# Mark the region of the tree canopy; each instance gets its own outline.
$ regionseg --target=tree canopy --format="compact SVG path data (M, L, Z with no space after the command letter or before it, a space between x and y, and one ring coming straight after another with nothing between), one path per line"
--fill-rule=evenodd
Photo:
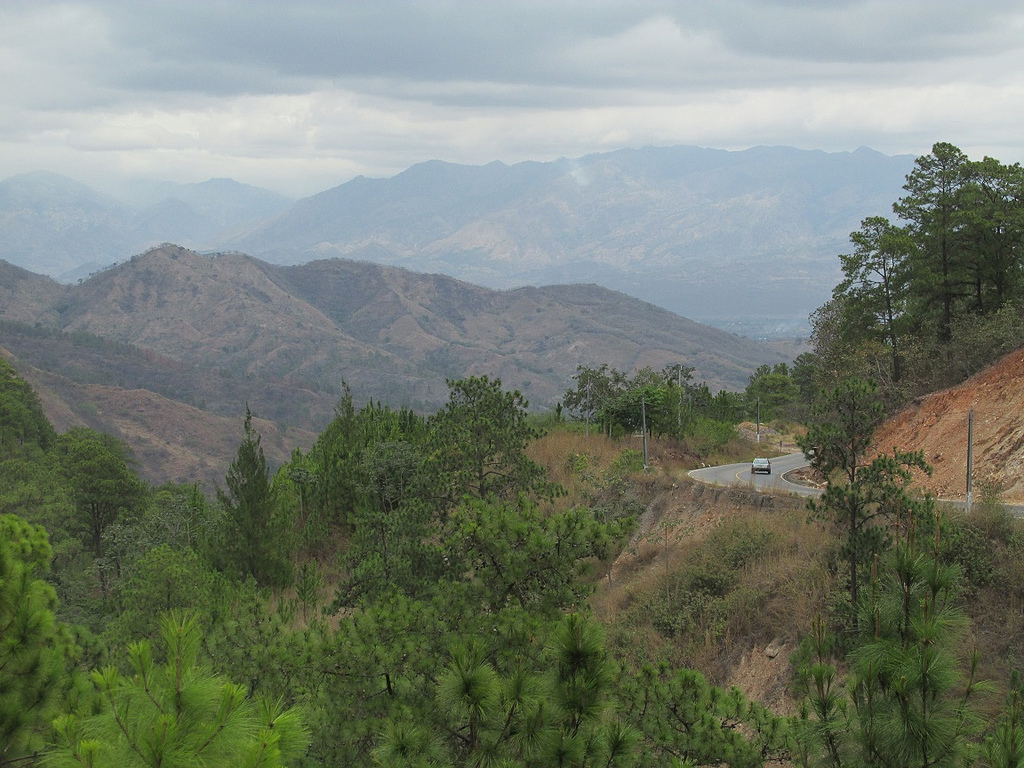
M1024 342L1024 169L1018 164L1004 164L989 156L974 162L952 144L940 142L926 155L918 157L904 187L905 194L893 204L892 216L873 215L864 219L859 230L851 233L852 252L840 257L844 278L834 290L831 301L814 314L812 339L822 374L878 379L889 401L895 402L955 383Z

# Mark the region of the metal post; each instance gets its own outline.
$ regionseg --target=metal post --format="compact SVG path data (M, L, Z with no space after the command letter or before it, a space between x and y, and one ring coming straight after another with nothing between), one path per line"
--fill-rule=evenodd
M682 436L678 433L681 433L681 401L682 397L681 384L681 370L682 366L680 363L677 367L677 437Z
M589 430L590 412L592 407L591 392L591 386L592 382L588 380L586 389L587 393L586 404L586 418L585 439L589 441Z
M642 423L643 447L644 470L648 471L648 448L647 439L646 416L645 396L642 394Z
M973 483L972 479L973 449L973 404L969 410L968 429L967 466L966 489L966 509L967 513L971 513L972 501L972 487Z

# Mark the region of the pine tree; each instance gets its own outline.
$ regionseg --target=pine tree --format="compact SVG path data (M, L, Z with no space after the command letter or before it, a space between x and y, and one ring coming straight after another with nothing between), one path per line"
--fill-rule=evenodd
M854 253L840 256L845 279L833 290L833 297L846 299L841 303L849 325L858 326L858 334L865 338L879 341L888 347L891 361L891 378L894 383L900 381L902 374L902 341L905 327L909 280L909 264L915 249L913 240L908 233L883 217L875 216L864 219L859 230L851 234L850 238L855 247Z
M67 664L71 651L70 640L54 619L57 601L54 589L42 579L50 565L51 551L46 531L10 514L0 517L0 766L16 765L43 747L43 737L56 710L61 690L67 681Z
M810 459L812 467L827 479L827 487L820 499L809 501L809 508L824 518L833 521L843 533L843 550L848 562L850 605L854 609L859 601L860 585L875 556L889 546L888 530L879 524L899 514L922 516L928 503L913 499L908 492L912 470L931 472L921 453L896 451L867 460L873 434L884 414L875 382L852 378L839 383L815 412L815 420L799 443Z
M984 742L982 753L985 765L991 768L1019 768L1024 765L1024 688L1019 671L1014 670L1011 677L1010 691L1004 711Z
M871 580L865 587L858 608L857 629L848 658L850 670L843 689L837 680L833 638L820 621L797 657L798 679L805 695L798 729L800 765L877 766L884 768L939 768L962 765L971 755L981 722L974 701L988 687L976 680L978 656L972 652L967 676L962 673L959 649L967 621L956 602L957 570L941 563L937 553L920 546L917 524L912 520L902 530L894 549L876 558ZM1020 741L1013 725L999 734L1000 743L990 742L989 758L1001 765L1001 758L1019 753Z
M0 460L36 449L47 450L53 443L56 436L52 427L46 418L37 395L28 384L20 377L12 366L4 360L0 358Z
M208 768L279 768L291 763L305 751L309 738L297 711L283 708L279 701L250 698L243 687L206 671L195 663L202 638L195 616L168 614L162 627L163 654L156 654L146 640L133 644L129 650L132 674L125 677L113 666L92 673L92 680L102 700L102 710L91 716L64 715L56 720L57 744L45 763L52 768L170 768L202 765ZM156 660L162 655L167 659L162 664Z
M435 471L444 494L451 503L458 503L463 497L511 499L520 494L543 497L557 496L563 491L546 479L544 469L527 457L524 449L542 434L529 423L527 415L528 402L519 391L503 392L501 381L483 376L459 380L449 380L450 396L448 404L430 420L431 445Z
M969 164L966 155L952 144L940 142L934 145L930 154L917 158L914 170L908 175L904 189L908 193L893 206L895 213L908 223L908 230L918 245L911 266L913 273L911 288L917 303L913 311L920 323L932 322L940 341L949 342L957 300L969 292L970 277L967 268L966 252L961 241L964 227L963 193L969 178Z
M260 436L253 428L251 412L247 406L244 425L244 438L238 449L236 457L229 467L225 480L227 491L218 490L218 498L228 517L228 537L227 548L232 562L242 575L252 577L261 585L281 586L290 580L290 566L287 559L288 545L286 530L278 518L274 494Z
M77 426L57 437L57 446L62 466L71 488L78 515L78 525L97 560L104 555L104 533L119 518L134 515L141 507L146 495L146 486L133 470L131 454L127 446L112 436Z

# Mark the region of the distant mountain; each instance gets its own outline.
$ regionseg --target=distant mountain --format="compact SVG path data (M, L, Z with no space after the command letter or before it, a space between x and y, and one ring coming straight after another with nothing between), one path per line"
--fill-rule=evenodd
M680 362L695 367L697 377L715 388L742 388L756 366L783 358L761 344L682 318L653 305L591 284L494 291L442 276L337 259L290 266L272 265L238 253L207 257L176 246L165 246L134 257L77 285L61 286L30 301L20 297L17 284L39 293L29 281L18 282L10 294L12 310L3 317L35 328L84 334L146 350L184 364L250 380L283 381L317 391L338 392L342 379L364 396L433 408L448 395L444 378L486 373L524 391L537 405L552 405L568 386L577 365L607 364L625 371ZM56 285L38 276L39 285Z
M430 412L448 399L446 379L486 374L522 391L536 408L552 407L570 386L577 365L608 365L623 371L681 363L695 368L695 378L717 388L742 389L756 366L786 359L768 346L682 318L656 306L595 285L568 285L495 291L446 277L336 258L291 266L273 265L238 253L208 257L170 244L136 256L75 285L64 286L0 262L0 298L4 298L0 340L19 370L29 370L51 392L49 415L60 409L66 423L84 423L123 436L149 465L150 476L177 478L187 473L179 461L191 451L195 462L206 456L205 474L215 477L226 468L208 454L190 429L172 424L176 417L190 423L199 411L215 414L233 432L246 405L275 425L277 434L313 435L326 427L345 381L359 403L373 399ZM160 461L178 457L174 475L159 475Z
M0 320L18 320L50 325L58 321L52 309L64 294L64 287L50 278L33 273L4 261L0 261Z
M398 398L411 403L437 404L447 395L444 378L479 373L499 376L540 404L552 403L562 394L577 365L607 363L623 370L684 361L714 387L743 388L751 371L773 354L759 344L694 322L628 296L590 284L495 291L442 276L337 259L290 266L273 265L238 253L207 257L172 245L143 254L67 289L60 302L58 327L66 331L81 331L152 350L178 360L246 376L260 376L337 388L342 379L373 397Z
M158 242L172 241L180 244L184 240L176 233L189 233L188 242L205 248L207 244L218 244L263 220L277 216L289 207L294 201L276 193L229 179L220 178L193 184L175 184L167 182L135 181L128 185L133 201L143 206L137 215L137 227Z
M450 276L495 289L570 283L593 283L634 296L680 314L756 337L805 332L807 315L827 299L840 276L838 254L849 249L848 237L865 216L888 214L914 161L910 156L889 157L864 148L851 153L829 153L765 146L740 152L684 147L624 150L550 162L466 166L434 161L417 165L388 180L360 178L294 203L268 192L222 179L195 185L135 183L123 203L51 174L30 174L0 182L0 259L70 282L161 242L174 242L202 251L238 250L277 264L295 264L337 256Z
M199 247L237 236L258 221L281 213L293 202L286 197L227 179L218 179L198 184L181 185L162 182L133 182L124 202L59 174L36 172L0 180L0 260L71 283L132 254L169 240Z
M90 265L97 268L114 260L114 254L131 253L130 211L115 199L101 194L84 185L57 174L38 172L12 177L0 182L0 258L12 264L55 277L67 271Z
M808 314L823 303L840 277L838 254L849 248L848 237L866 215L888 214L914 161L911 157L888 157L864 148L852 153L829 153L765 147L739 152L683 147L626 150L552 162L474 167L429 161L387 180L358 179L298 202L284 214L231 244L242 250L281 264L335 255L442 273L494 288L588 281L644 299L684 316L724 325L745 319L744 332L766 334L805 323Z

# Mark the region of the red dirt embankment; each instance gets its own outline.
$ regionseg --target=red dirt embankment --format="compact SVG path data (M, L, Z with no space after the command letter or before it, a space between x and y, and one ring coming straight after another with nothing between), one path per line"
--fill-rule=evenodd
M881 426L874 437L879 451L890 451L895 447L905 450L921 450L935 471L931 478L919 477L916 484L943 499L964 500L966 493L969 412L973 405L973 466L974 498L979 499L979 484L991 482L1001 488L1001 498L1008 502L1024 502L1024 349L1018 349L962 384L918 399L896 416Z

